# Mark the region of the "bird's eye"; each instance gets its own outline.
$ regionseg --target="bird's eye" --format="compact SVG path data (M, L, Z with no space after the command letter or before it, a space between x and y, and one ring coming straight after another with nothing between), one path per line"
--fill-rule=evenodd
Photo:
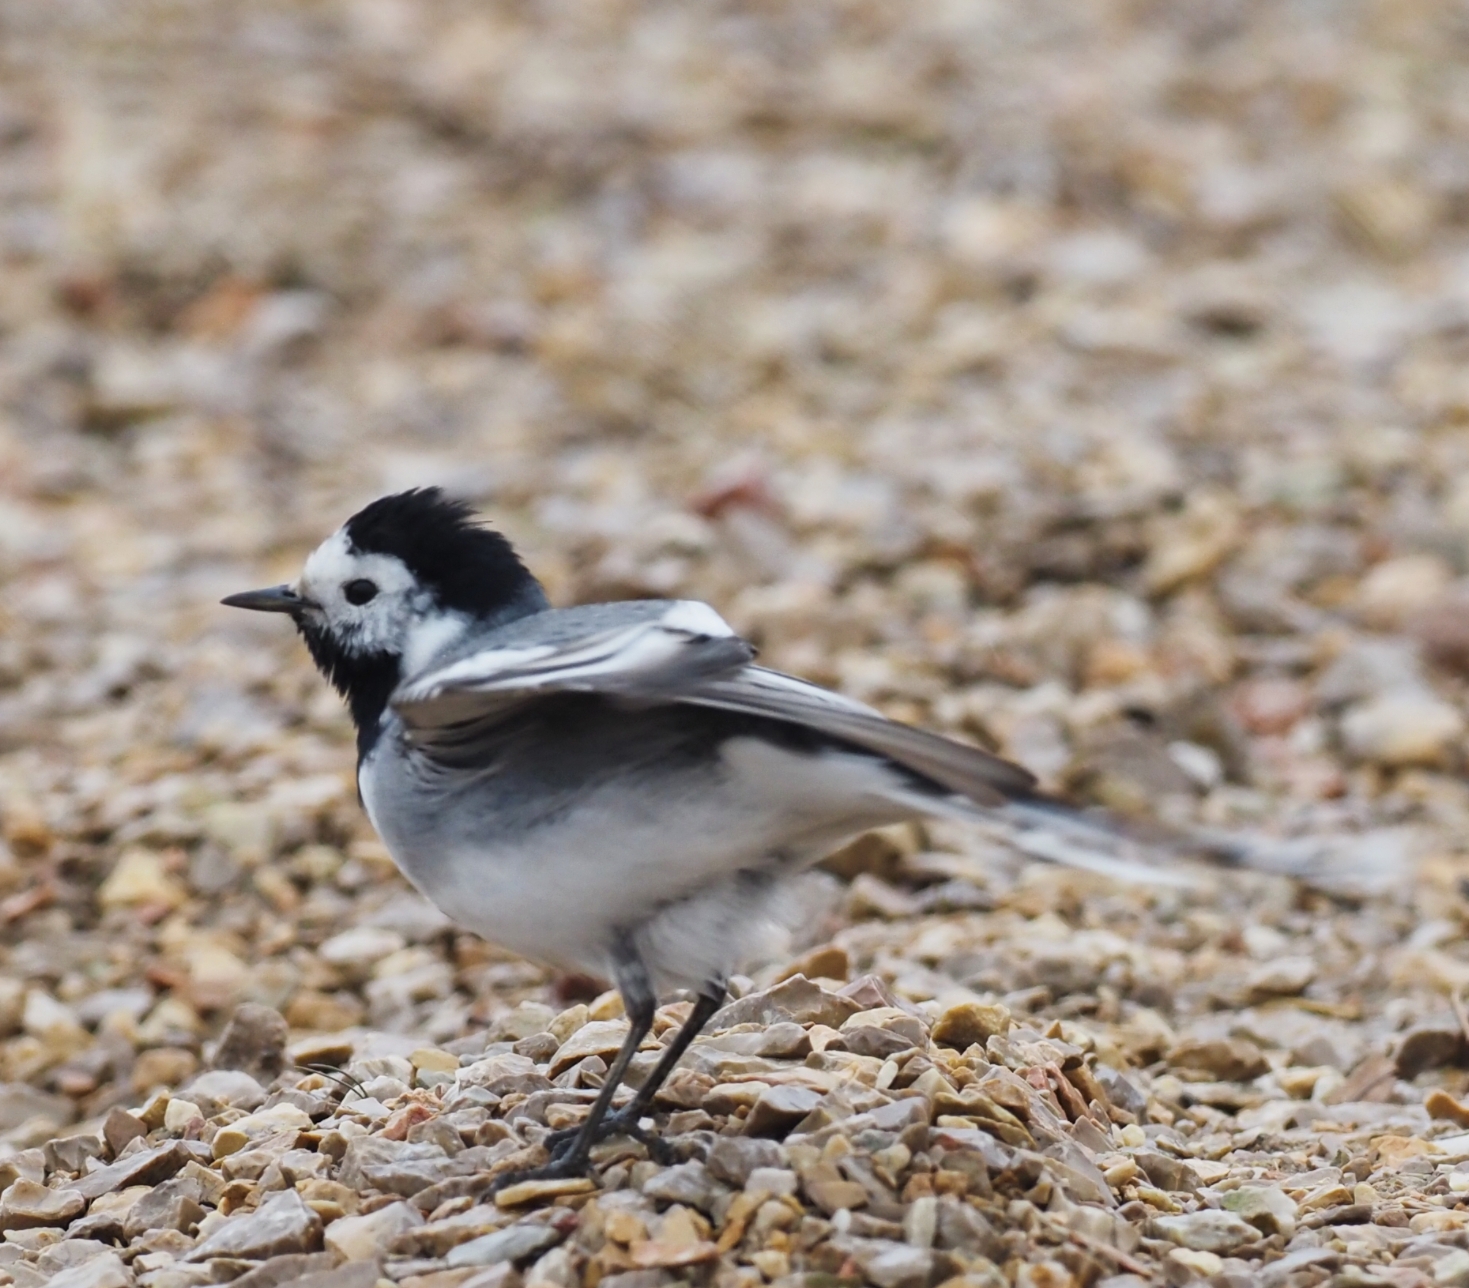
M366 579L354 579L344 585L343 590L345 597L350 604L360 606L372 600L378 594L378 588L373 581Z

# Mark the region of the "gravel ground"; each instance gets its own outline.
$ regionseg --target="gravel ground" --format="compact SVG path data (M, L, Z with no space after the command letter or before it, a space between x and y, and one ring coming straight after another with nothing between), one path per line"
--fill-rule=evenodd
M370 1L2 2L0 37L0 1284L452 1288L822 1285L1469 1285L1468 793L1462 780L1469 656L1469 27L1451 1L965 4ZM455 930L399 881L354 801L349 724L282 624L217 608L220 594L293 575L304 552L367 497L428 481L471 495L524 550L558 602L655 594L709 599L777 665L1023 760L1052 787L1125 813L1252 837L1275 873L1225 874L1177 861L1184 884L1122 885L1025 861L1005 839L928 826L866 837L808 884L801 936L751 975L660 1100L662 1131L687 1161L662 1168L628 1141L603 1147L591 1182L487 1194L490 1177L540 1159L544 1134L579 1120L620 1037L618 1004L596 981L560 980Z

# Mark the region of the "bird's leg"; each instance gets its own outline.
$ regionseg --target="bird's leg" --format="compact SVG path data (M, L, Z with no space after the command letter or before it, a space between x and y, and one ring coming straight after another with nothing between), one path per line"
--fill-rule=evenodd
M629 1021L629 1032L616 1056L586 1121L575 1132L566 1148L554 1151L551 1163L542 1168L504 1175L496 1179L495 1191L523 1180L561 1178L580 1175L586 1170L592 1146L607 1134L605 1124L614 1096L642 1042L651 1029L656 1008L656 998L645 966L628 936L620 935L613 948L613 962L616 979Z
M708 1021L724 1002L727 991L723 978L709 982L700 990L688 1019L664 1050L658 1062L637 1091L631 1102L619 1111L606 1116L597 1132L598 1136L628 1135L642 1142L656 1162L674 1162L672 1150L663 1140L644 1131L640 1126L641 1119L649 1113L656 1093L666 1081L688 1048ZM567 1131L547 1138L547 1147L554 1149L576 1140L579 1134Z
M654 1098L681 1058L709 1020L724 1003L726 992L724 980L717 980L705 985L698 994L688 1019L663 1052L656 1066L638 1089L632 1101L614 1116L635 1123L651 1109Z

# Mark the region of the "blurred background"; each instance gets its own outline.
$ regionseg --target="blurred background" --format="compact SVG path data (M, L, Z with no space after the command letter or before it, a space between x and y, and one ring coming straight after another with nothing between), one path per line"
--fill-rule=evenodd
M1368 889L1344 903L1266 882L1203 897L1106 888L1006 867L976 841L931 830L866 846L823 934L848 920L851 969L877 968L915 997L974 993L1124 1020L1141 1006L1175 1024L1264 995L1340 1008L1308 1065L1348 1073L1381 1025L1401 1027L1469 974L1457 945L1469 804L1460 775L1469 641L1469 18L1449 0L934 3L350 0L101 4L0 2L0 616L0 1082L14 1084L0 1123L18 1141L185 1078L235 1002L266 1001L302 1033L364 1024L448 1041L548 985L541 973L449 931L398 883L356 809L347 721L282 623L218 609L220 594L294 576L303 554L360 504L389 489L434 482L477 500L562 602L670 594L707 599L781 665L934 727L994 745L1080 799L1199 824L1340 838ZM916 944L938 919L998 907L985 929ZM1119 932L1073 961L1065 931L1091 922ZM1400 1009L1374 1019L1385 986Z

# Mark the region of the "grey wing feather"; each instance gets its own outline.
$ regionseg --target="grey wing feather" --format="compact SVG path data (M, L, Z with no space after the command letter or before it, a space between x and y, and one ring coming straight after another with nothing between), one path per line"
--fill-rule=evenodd
M708 606L671 601L658 617L643 615L631 622L562 634L519 635L435 667L404 685L392 700L412 742L430 754L458 760L501 720L533 700L552 692L598 693L654 703L682 703L763 717L803 726L890 759L948 790L989 808L1032 792L1036 781L1027 771L983 751L891 720L873 709L790 676L750 665L755 650L732 633ZM574 611L556 615L559 624L567 624Z
M1082 814L1037 792L1035 778L1025 769L976 748L890 720L872 708L793 677L750 664L755 652L705 605L682 601L642 602L553 611L513 624L470 653L447 659L402 686L391 702L411 742L442 763L474 764L500 723L549 693L600 693L651 704L679 703L757 716L801 726L888 759L954 794L926 802L947 814L1006 827L1018 848L1034 857L1135 880L1189 881L1136 857L1132 851L1184 847L1230 866L1285 870L1320 885L1288 844L1249 838L1183 835L1162 841L1136 836L1124 821ZM982 814L959 797L994 813Z
M1030 795L1036 788L1036 778L1023 768L984 751L917 728L892 721L872 709L798 679L760 667L746 666L736 673L707 680L682 691L677 697L683 702L773 718L799 724L883 756L960 795L986 807L998 807L1009 800Z
M546 642L527 641L482 649L438 666L407 682L392 698L392 707L405 724L410 740L429 751L442 746L459 747L533 700L551 693L579 692L672 701L681 690L746 666L755 653L751 646L731 633L712 633L665 620L638 620L630 624ZM719 621L711 610L705 610L714 624ZM696 627L704 619L693 616Z

